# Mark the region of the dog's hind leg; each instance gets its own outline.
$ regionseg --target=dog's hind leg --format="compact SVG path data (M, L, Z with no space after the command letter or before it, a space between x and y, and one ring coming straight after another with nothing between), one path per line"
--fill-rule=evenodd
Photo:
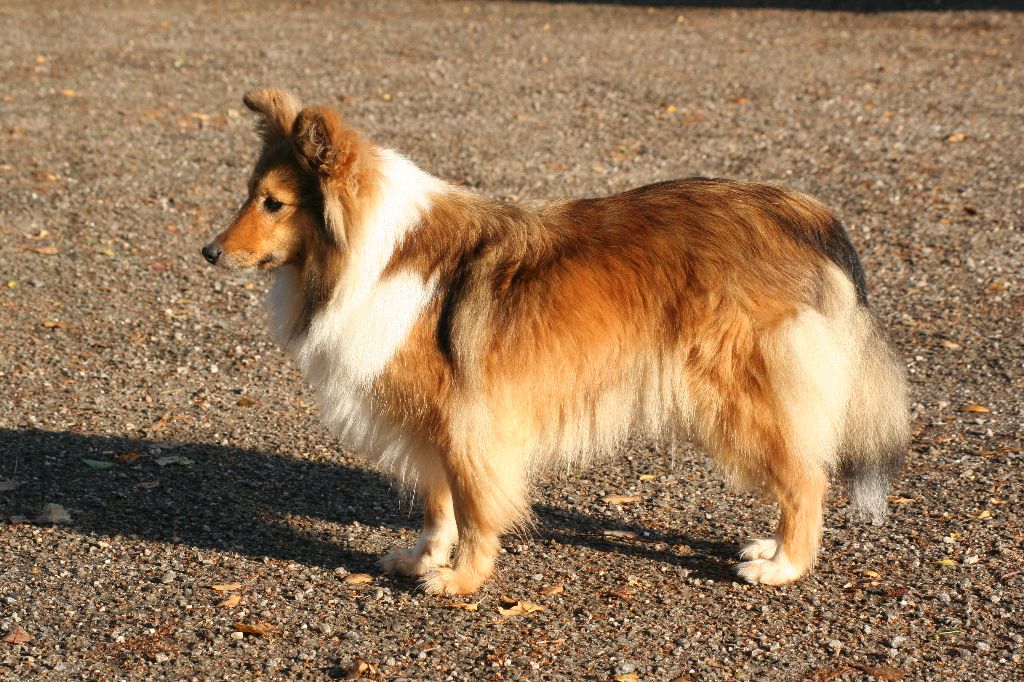
M741 555L752 560L740 564L737 569L740 576L751 583L778 585L795 581L812 568L816 560L822 528L823 504L827 488L827 478L823 470L807 470L798 466L788 466L779 471L775 471L769 484L772 491L779 501L781 517L773 539L754 541L745 547Z
M419 577L431 570L449 563L451 548L458 536L453 508L451 492L444 477L436 477L432 482L420 485L424 508L424 527L415 546L410 548L399 547L392 550L381 560L381 567L390 573Z

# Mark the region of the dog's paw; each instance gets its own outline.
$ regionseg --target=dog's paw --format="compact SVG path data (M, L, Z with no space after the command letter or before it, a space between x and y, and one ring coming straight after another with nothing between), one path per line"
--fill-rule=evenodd
M446 567L439 567L426 572L420 580L421 587L427 594L442 595L463 595L475 593L486 577L475 574L469 574Z
M428 553L419 551L415 548L396 547L389 552L380 560L379 564L384 571L394 574L416 577L422 576L432 569L442 565L444 561Z
M766 539L754 539L747 543L740 551L740 558L745 560L760 559L770 559L775 555L778 545L776 540L772 538Z
M756 559L742 563L737 566L737 571L740 577L753 584L776 585L781 585L793 582L802 576L805 572L787 560L784 554L780 549L772 559Z

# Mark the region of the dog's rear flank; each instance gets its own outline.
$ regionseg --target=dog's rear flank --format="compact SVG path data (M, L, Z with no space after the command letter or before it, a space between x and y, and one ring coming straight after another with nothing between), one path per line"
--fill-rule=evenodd
M851 356L850 382L837 453L838 471L849 487L853 506L879 526L885 519L887 508L887 497L893 477L898 469L909 442L908 398L903 366L890 344L878 318L869 306L865 272L845 227L837 218L831 217L820 230L805 231L804 235L820 255L828 259L841 273L823 271L824 299L829 302L821 309L831 321L834 336L848 339ZM854 305L847 287L853 285Z

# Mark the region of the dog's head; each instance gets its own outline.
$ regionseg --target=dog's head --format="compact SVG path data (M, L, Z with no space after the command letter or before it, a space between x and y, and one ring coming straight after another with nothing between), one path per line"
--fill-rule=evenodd
M303 108L292 94L276 89L263 89L244 94L243 103L259 116L257 128L264 145L249 181L248 196L230 225L201 249L208 262L233 270L250 269L271 270L287 264L302 268L311 252L327 247L342 248L346 242L348 225L366 201L375 150L357 134L345 127L338 112L325 107Z

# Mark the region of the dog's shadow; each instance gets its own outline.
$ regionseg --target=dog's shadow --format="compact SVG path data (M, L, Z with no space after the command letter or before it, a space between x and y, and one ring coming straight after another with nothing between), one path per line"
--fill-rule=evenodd
M23 485L12 491L0 492L0 524L18 516L36 517L49 502L63 506L72 515L71 527L82 532L105 536L128 535L155 541L232 552L358 572L377 572L378 555L358 548L360 542L339 537L341 527L353 524L396 529L417 529L421 513L383 476L344 464L274 455L256 450L197 443L179 443L37 430L0 429L0 480L11 476ZM720 579L729 574L728 563L736 548L730 543L696 540L681 536L669 537L632 524L613 524L552 505L536 506L540 538L610 552L640 555L685 566L698 577ZM681 544L692 546L694 554L684 556L663 547Z

